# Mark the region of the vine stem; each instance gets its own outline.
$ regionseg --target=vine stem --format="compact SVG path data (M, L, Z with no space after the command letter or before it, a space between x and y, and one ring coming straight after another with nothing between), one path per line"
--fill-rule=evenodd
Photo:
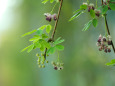
M63 2L63 0L60 1L60 6L58 11L58 15L56 20L53 32L51 38L47 41L49 42L54 41L54 38L57 27L58 22L61 10ZM46 60L47 47L45 50L44 57Z
M109 26L108 27L107 17L106 19L107 14L104 14L104 16L105 24L108 35L110 35ZM111 39L112 47L115 54L115 48L112 40ZM103 0L101 0L102 4L103 6Z
M110 35L110 33L108 25L107 18L106 19L107 14L104 15L105 23L108 35ZM114 41L110 41L112 42L112 47L114 51L115 54L115 48L113 42Z

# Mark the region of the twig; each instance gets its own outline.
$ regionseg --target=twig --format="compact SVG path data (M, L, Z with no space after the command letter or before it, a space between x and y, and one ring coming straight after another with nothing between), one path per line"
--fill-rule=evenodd
M101 0L102 6L103 4L103 0Z
M51 38L47 41L49 42L54 41L54 36L56 31L59 18L62 6L63 0L60 1L60 6L58 12L57 20L56 20L53 32ZM47 47L45 50L44 57L46 60Z
M108 25L107 18L106 19L107 14L104 15L105 19L105 23L108 35L110 35L110 33ZM115 52L115 48L112 40L111 40L113 51L114 49L114 54Z

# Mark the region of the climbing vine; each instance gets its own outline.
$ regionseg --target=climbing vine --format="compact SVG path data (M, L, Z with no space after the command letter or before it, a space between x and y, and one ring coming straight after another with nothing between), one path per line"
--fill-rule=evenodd
M63 0L44 0L42 3L45 4L49 1L51 2L49 3L55 3L53 8L50 13L44 13L45 18L46 16L46 21L47 21L50 23L48 25L44 25L37 29L30 32L26 33L23 35L21 36L23 37L27 35L29 35L35 33L36 33L29 41L33 42L32 43L32 44L22 50L22 52L26 50L27 50L28 53L34 49L39 48L40 50L40 52L35 55L39 58L38 59L37 62L39 66L39 68L45 68L45 64L50 62L47 59L47 58L50 54L54 54L56 51L58 54L57 59L58 60L54 61L51 62L55 70L62 70L63 68L64 63L61 60L60 62L59 51L60 51L64 50L64 46L60 44L65 41L63 40L65 39L61 39L61 37L60 37L55 40L54 38L57 27L60 14L62 6ZM58 13L53 13L53 11L55 8L56 4L59 4L59 8ZM52 31L52 24L51 26L50 22L54 20L55 22L54 28Z
M107 20L107 13L110 9L111 10L115 11L115 0L101 0L101 4L102 3L99 7L97 4L97 0L96 1L96 5L95 7L93 3L89 3L91 2L88 0L86 1L88 2L84 2L80 7L81 8L75 11L73 16L71 17L69 21L71 21L76 18L77 18L82 14L88 12L92 19L88 21L90 22L86 23L82 31L86 31L90 28L91 24L96 28L98 26L98 22L99 18L103 17L104 19L105 26L106 32L105 30L105 35L99 35L99 37L96 44L99 48L99 51L104 51L106 53L110 53L111 51L111 49L112 47L115 54L115 49L112 39L109 28ZM115 60L113 59L111 62L106 64L107 65L113 65L115 64Z
M31 41L31 45L30 45L22 50L22 52L26 50L27 50L28 53L34 49L38 49L37 48L41 51L35 55L39 58L38 59L37 61L39 68L45 68L45 65L50 62L47 59L48 56L50 56L50 54L58 53L58 54L59 55L54 57L58 59L56 61L52 61L51 64L52 64L54 69L57 70L62 70L63 68L64 63L60 60L59 54L59 52L64 50L64 46L60 43L64 42L64 39L60 38L62 37L58 37L56 40L55 37L54 39L57 28L60 15L63 2L63 0L43 0L42 2L43 4L47 4L47 2L50 2L50 4L54 4L54 6L51 11L52 12L48 12L44 13L45 19L49 24L45 25L42 26L37 29L34 30L30 32L25 33L22 37L35 33L31 39L28 41ZM88 0L86 1L88 2L83 2L83 4L79 7L81 8L75 11L73 16L68 20L71 21L77 18L82 14L88 12L92 19L87 23L85 25L82 31L86 31L90 28L91 24L96 28L98 25L98 19L102 17L104 18L105 27L106 31L105 30L105 35L99 35L99 37L96 44L97 44L98 48L99 46L99 51L104 51L106 53L110 53L112 48L115 53L115 50L111 35L110 33L108 24L107 19L107 12L108 10L112 10L115 11L115 1L113 0L101 0L101 4L102 3L99 7L97 4L97 0L96 1L96 6ZM59 9L57 13L55 13L53 12L57 4L59 4ZM113 59L111 62L106 64L107 65L113 65L115 64L115 60ZM54 21L55 23L56 24L52 25L50 23L51 22Z

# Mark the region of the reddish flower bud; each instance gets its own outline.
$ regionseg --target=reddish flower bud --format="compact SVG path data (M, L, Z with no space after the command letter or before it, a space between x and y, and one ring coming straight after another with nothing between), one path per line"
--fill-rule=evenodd
M109 54L111 51L111 49L108 49Z
M54 69L57 70L59 68L55 66Z
M108 45L112 45L112 41L108 41Z
M100 15L101 11L96 9L95 10L95 14L98 18Z
M106 49L103 51L106 53L109 51Z

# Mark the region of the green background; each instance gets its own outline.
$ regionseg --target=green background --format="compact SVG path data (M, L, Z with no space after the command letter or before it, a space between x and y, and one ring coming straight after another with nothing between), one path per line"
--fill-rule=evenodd
M115 67L110 66L106 66L105 64L115 58L115 56L113 52L113 50L111 54L106 54L103 52L99 52L97 47L96 44L98 37L100 34L104 35L105 33L105 29L104 20L103 18L99 18L99 23L97 28L94 28L92 25L89 30L85 32L82 31L84 24L88 22L91 18L89 15L89 13L83 14L78 18L70 22L68 22L68 21L73 14L73 12L77 9L79 9L79 7L82 3L86 1L87 0L64 0L62 9L57 29L56 33L55 38L60 37L60 36L66 40L63 44L65 46L65 50L62 52L60 52L60 57L63 61L65 63L64 68L64 70L60 71L58 71L54 70L52 65L51 64L47 65L45 69L39 69L37 63L37 57L34 55L40 50L34 50L30 53L24 52L21 53L20 51L31 43L27 41L32 37L32 35L21 38L20 36L25 33L34 29L36 29L41 26L50 23L45 20L45 16L43 14L51 11L54 4L47 3L46 5L42 4L40 0L16 0L14 4L13 1L14 3L14 0L11 0L12 2L14 5L10 8L9 7L9 12L8 16L5 21L9 21L12 19L11 23L9 22L9 27L8 27L4 30L0 30L0 86L115 86ZM109 11L107 17L108 22L110 29L111 35L114 43L115 45L115 33L114 35L115 29L114 30L115 25L114 23L115 21L115 12L113 11ZM48 57L48 59L57 58L57 54L55 54ZM97 5L101 5L101 0L99 0ZM57 12L58 8L57 4L55 11L53 12ZM95 3L95 0L89 0L93 3ZM54 25L54 21L50 24ZM4 25L7 26L7 25L4 21Z

